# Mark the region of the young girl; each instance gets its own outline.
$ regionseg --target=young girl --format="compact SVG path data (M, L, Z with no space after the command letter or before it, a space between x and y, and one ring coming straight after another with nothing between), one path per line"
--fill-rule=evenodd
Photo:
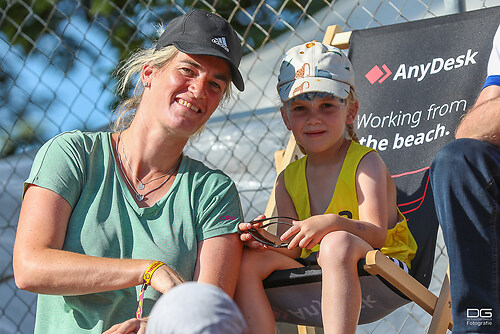
M350 61L339 49L316 42L310 42L292 48L287 52L281 65L277 88L282 102L281 113L286 126L292 131L305 156L301 159L290 164L278 177L276 184L276 199L279 216L289 216L299 218L279 238L259 228L262 224L240 224L241 239L246 243L235 298L245 317L251 333L275 333L276 329L272 311L261 281L274 271L303 266L294 259L307 257L314 253L322 270L322 314L325 333L355 333L361 307L361 289L357 271L357 263L369 250L380 248L383 253L402 262L408 267L416 251L416 244L408 229L405 217L399 212L396 202L396 188L384 163L375 151L359 144L352 125L359 107L355 94L354 75ZM271 248L253 239L247 230L252 227L258 229L261 234L277 243L289 241L288 248ZM351 139L344 138L346 131Z

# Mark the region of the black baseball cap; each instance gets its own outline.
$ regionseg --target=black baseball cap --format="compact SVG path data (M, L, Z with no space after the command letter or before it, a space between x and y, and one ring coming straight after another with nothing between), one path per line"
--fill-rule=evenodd
M187 54L196 55L206 55L220 57L227 61L230 66L232 81L238 90L244 91L244 82L241 74L238 69L242 55L240 41L232 27L225 19L216 14L207 12L199 9L193 9L187 13L171 20L167 25L164 31L157 42L155 50L158 50L169 45L173 45L180 51Z

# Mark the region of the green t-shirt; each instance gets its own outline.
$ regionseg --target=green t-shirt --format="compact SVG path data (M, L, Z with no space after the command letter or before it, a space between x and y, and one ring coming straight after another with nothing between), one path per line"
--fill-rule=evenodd
M192 280L197 256L197 243L202 240L221 235L237 232L237 225L242 218L241 206L236 187L229 177L220 171L210 169L198 161L183 156L177 175L169 192L152 207L139 208L120 173L113 157L110 133L104 132L91 133L72 131L57 136L46 143L38 152L25 185L32 184L52 190L66 199L73 209L68 225L63 250L100 257L161 260L188 280ZM38 295L35 333L100 333L115 324L122 322L135 316L140 286L114 291L74 296ZM148 315L154 302L159 296L158 292L151 288L146 291L144 302L144 315Z

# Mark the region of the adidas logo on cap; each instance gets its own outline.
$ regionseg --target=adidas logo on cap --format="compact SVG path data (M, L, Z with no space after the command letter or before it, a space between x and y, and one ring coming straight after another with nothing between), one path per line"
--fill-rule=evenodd
M214 38L213 37L212 42L218 45L224 49L225 51L230 52L226 42L226 38L224 37L220 37L218 38Z

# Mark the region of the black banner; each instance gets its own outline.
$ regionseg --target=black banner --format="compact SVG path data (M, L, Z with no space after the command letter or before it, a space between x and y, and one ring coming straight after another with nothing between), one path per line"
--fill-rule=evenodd
M430 164L438 151L454 138L454 132L462 115L474 104L486 77L486 70L494 34L500 22L500 6L487 9L364 30L353 31L350 41L350 57L355 71L357 91L360 103L360 108L355 129L362 144L375 148L386 163L398 187L398 201L400 209L408 218L411 229L421 249L427 242L427 231L422 231L415 226L424 224L426 229L437 229L433 199L429 179Z

